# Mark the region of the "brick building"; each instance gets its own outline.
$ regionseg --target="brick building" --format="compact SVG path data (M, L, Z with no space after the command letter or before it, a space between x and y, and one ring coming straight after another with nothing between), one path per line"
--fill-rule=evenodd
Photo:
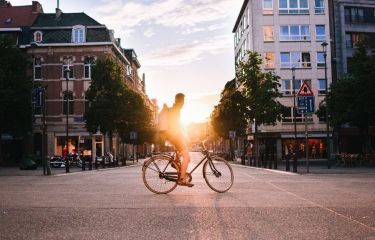
M153 109L152 103L148 98L145 92L145 77L140 78L137 71L141 66L133 49L125 49L121 47L119 38L114 38L114 32L84 13L63 13L58 7L55 13L44 13L41 5L34 0L31 6L14 7L8 4L5 11L0 10L0 17L13 19L8 23L8 31L1 26L0 32L15 32L15 44L24 49L32 57L33 63L32 79L35 87L40 86L46 86L45 115L47 146L47 156L66 155L66 134L67 122L69 129L68 146L69 152L73 151L95 156L102 155L109 150L109 140L99 132L93 135L86 131L85 124L83 117L86 108L88 107L85 94L91 83L91 69L97 59L106 56L111 56L123 66L124 72L123 80L129 88L141 94L149 107ZM42 131L43 127L42 108L34 108L35 120L33 124L34 144L34 153L37 157L41 155L42 147ZM128 154L128 149L133 149L123 144L120 152L119 138L115 136L113 140L114 154ZM8 13L15 13L11 16L19 17L6 17Z

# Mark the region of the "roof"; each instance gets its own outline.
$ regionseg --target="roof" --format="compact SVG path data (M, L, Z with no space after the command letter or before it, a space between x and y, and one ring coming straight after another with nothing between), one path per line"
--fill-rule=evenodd
M9 5L3 6L0 7L0 28L5 28L24 27L31 26L40 13L44 11L43 10L41 6L38 2L34 1L33 0L33 5L21 6L13 6Z
M232 31L232 33L235 33L237 28L240 23L242 16L246 8L248 1L251 1L249 0L244 0L244 1L239 14L236 21L235 25Z
M57 19L55 13L45 14L41 14L37 19L33 25L33 29L35 27L68 27L77 25L90 26L104 26L95 20L84 13L82 12L80 13L61 13L61 14Z

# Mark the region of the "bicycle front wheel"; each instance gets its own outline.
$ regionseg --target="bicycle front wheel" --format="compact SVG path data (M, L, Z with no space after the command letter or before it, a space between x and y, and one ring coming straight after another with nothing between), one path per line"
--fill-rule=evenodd
M172 191L177 187L178 171L178 167L176 163L168 157L164 156L155 156L145 163L142 170L142 175L143 181L146 187L152 192L158 194L166 194Z
M229 190L233 184L234 178L233 171L230 165L225 159L218 157L215 156L205 162L203 168L203 176L208 186L213 190L220 193L223 193Z

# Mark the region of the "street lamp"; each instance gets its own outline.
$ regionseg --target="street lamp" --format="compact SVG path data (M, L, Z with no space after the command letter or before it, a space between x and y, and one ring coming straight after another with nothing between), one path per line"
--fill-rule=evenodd
M66 173L69 173L69 157L68 159L69 151L68 139L69 133L69 121L68 123L69 117L69 97L68 90L69 92L68 85L70 70L68 66L66 69L64 69L66 84L66 91L65 95L66 101L66 159L65 161Z
M328 115L327 100L328 88L327 69L327 48L328 44L327 42L323 42L321 45L323 49L324 62L325 78L325 91L326 95L325 99L326 107L325 111L326 125L326 135L327 133L326 140L326 147L327 161L328 169L332 168L331 167L330 164L330 160L329 133L329 124Z
M297 114L296 107L296 95L295 72L295 67L293 67L291 68L292 74L292 81L293 105L293 113L294 131L294 135L293 154L293 172L297 172L297 154L296 156L297 148L297 133L296 116L296 112ZM289 170L288 168L287 170Z

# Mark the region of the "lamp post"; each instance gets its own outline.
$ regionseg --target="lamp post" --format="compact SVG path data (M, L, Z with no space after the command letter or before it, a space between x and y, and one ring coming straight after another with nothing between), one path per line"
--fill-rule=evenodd
M68 139L69 133L69 121L68 123L69 117L69 97L68 90L69 92L68 85L70 70L68 66L68 68L64 70L66 83L66 91L65 95L66 99L66 159L65 161L66 173L69 173L69 157L68 159L69 151Z
M328 88L327 69L327 48L328 44L327 42L323 42L321 45L323 49L324 62L325 78L325 91L326 95L325 99L326 103L326 109L325 113L326 123L326 145L327 163L328 169L330 169L331 168L330 163L330 153L329 134L329 121L328 117L327 100Z
M297 114L296 107L296 94L295 87L296 89L295 78L295 67L293 67L291 68L292 74L292 88L293 98L293 115L294 131L294 135L293 154L293 172L297 172L297 154L296 156L297 148L297 133L296 116L296 112Z

